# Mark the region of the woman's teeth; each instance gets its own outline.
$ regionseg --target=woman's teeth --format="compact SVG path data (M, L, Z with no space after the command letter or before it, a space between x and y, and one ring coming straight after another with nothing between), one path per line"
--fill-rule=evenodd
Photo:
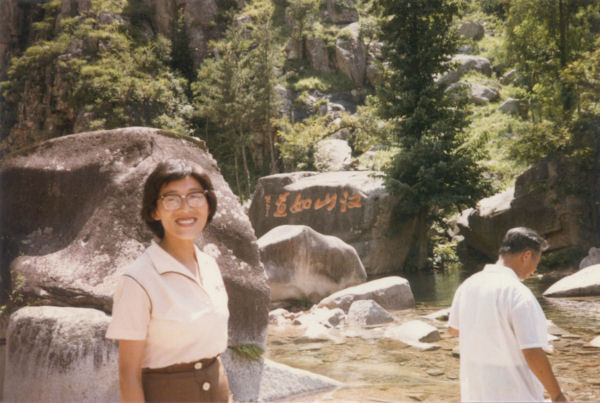
M194 223L196 221L195 218L188 218L186 219L178 219L175 221L179 224L184 225L190 225Z

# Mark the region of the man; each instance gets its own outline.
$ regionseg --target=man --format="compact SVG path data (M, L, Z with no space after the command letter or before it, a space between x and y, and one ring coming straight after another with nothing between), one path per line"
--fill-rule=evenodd
M487 264L484 269L463 282L456 291L450 312L449 333L459 337L460 360L461 401L493 401L537 401L544 401L543 388L547 389L552 401L567 401L554 375L548 359L543 349L548 345L546 318L533 293L521 282L536 270L546 243L535 231L522 227L510 229L505 235L496 264Z

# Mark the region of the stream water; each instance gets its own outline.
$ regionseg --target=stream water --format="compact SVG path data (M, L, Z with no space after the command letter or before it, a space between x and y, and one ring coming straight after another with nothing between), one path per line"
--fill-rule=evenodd
M306 341L299 329L270 327L267 352L267 358L298 368L321 374L342 382L345 386L335 390L296 398L297 401L459 401L459 360L454 350L457 346L457 339L448 335L444 321L436 324L441 333L440 349L433 351L420 351L403 343L380 337L386 326L367 329L348 328L332 330L333 340ZM540 295L551 283L536 277L525 281L538 298L546 314L555 324L570 333L553 342L554 352L550 357L555 372L563 388L571 400L588 401L600 401L600 348L591 348L587 345L600 331L600 298L575 299L547 299ZM411 285L417 304L416 309L392 312L397 324L412 319L422 319L425 315L450 306L456 287L471 274L457 269L442 273L422 273L405 275Z

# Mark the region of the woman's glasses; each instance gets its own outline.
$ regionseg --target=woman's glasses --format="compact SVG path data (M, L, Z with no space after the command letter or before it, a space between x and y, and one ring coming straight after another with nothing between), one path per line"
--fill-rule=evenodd
M175 210L181 207L184 199L186 200L188 206L192 208L199 208L204 206L207 202L206 196L207 190L202 191L197 191L186 194L188 195L171 194L163 195L159 197L163 205L166 210Z

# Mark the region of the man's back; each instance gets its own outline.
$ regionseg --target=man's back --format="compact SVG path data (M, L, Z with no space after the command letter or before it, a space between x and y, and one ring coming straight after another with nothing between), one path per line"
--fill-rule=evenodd
M512 269L498 265L487 265L482 272L476 273L464 282L456 292L450 313L449 326L459 330L461 361L461 396L463 401L543 401L543 387L529 368L521 350L529 348L546 347L547 343L546 319L539 305L530 290L522 284Z

